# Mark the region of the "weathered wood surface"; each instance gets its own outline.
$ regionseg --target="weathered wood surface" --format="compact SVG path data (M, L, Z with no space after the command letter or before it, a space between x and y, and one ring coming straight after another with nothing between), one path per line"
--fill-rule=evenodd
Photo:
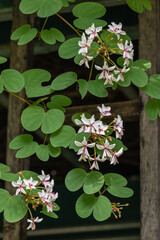
M140 116L140 169L141 199L141 240L160 240L160 119L153 121L148 120L146 117L144 108L146 103L149 98L148 96L141 92L141 98L143 105L143 109ZM160 42L160 0L150 0L153 7L153 11L146 11L139 15L139 51L140 57L148 60L152 62L152 69L147 73L151 74L160 73L160 50L159 46Z
M139 100L135 100L131 101L127 101L110 103L105 103L104 102L105 106L110 106L112 115L110 117L106 117L108 121L113 120L114 117L117 117L118 113L121 116L124 121L135 121L139 120L139 116L141 108L141 105ZM66 114L66 118L65 123L68 124L72 125L73 124L71 119L73 114L80 112L87 112L95 115L95 117L99 118L99 112L97 108L97 106L101 106L101 104L96 104L92 105L88 105L76 106L67 108Z
M20 122L20 117L24 106L23 102L13 96L9 95L8 115L7 138L7 145L6 160L6 164L11 168L11 172L15 173L22 169L28 168L28 161L22 160L24 161L19 160L15 158L15 152L8 147L11 140L23 132ZM27 45L19 47L16 42L12 40L11 46L10 68L15 69L21 72L27 70L29 61L29 52L31 52ZM26 219L14 224L7 223L9 222L4 221L4 225L3 240L26 240ZM31 23L31 18L26 15L22 15L19 10L20 0L14 0L13 5L13 16L12 31L13 31L22 24ZM5 188L10 192L10 194L16 193L11 184L6 182ZM22 92L18 95L25 99L25 94L22 90ZM31 64L31 58L30 61Z

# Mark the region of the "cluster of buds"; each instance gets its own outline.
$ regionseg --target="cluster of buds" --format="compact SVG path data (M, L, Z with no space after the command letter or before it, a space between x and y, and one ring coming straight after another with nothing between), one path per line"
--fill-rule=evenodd
M93 58L92 54L96 52L97 54L103 58L104 62L103 66L102 67L95 65L95 68L100 71L102 71L98 78L100 79L104 79L105 80L104 85L110 84L113 85L113 82L118 82L119 80L124 81L123 73L126 73L131 69L128 67L130 63L130 60L133 60L134 51L132 42L127 40L123 44L123 39L120 39L121 35L126 35L126 32L122 30L122 23L116 24L112 21L111 25L108 25L108 34L104 41L103 41L98 33L102 31L102 27L95 27L94 22L91 27L85 30L85 31L82 35L81 41L77 42L80 47L78 54L82 54L84 58L80 61L79 65L81 65L85 64L86 67L89 68L89 64L88 62L93 59ZM111 55L112 55L115 54L122 55L123 59L124 59L123 68L119 68L115 62L111 59ZM89 54L88 50L92 49L91 45L94 41L96 43L100 46L99 47L98 51L93 48L93 50ZM111 45L113 39L114 39L115 34L117 38L117 43ZM86 37L85 33L90 36Z
M103 123L101 120L104 116L110 116L111 114L110 112L111 108L109 107L105 107L103 103L101 107L97 107L100 113L100 119L96 121L94 115L89 119L85 117L85 113L81 115L81 120L77 119L75 119L75 123L80 126L78 133L84 132L85 133L89 133L90 135L89 139L87 141L85 135L82 142L75 141L75 145L79 147L80 147L76 155L80 155L79 161L84 160L85 162L89 161L89 164L92 160L93 162L92 166L90 163L90 169L96 168L95 169L99 170L98 161L103 162L107 160L110 160L110 164L114 164L114 165L119 162L118 161L117 157L119 157L123 152L123 147L118 150L120 151L116 152L115 149L116 143L111 144L109 143L113 141L112 140L110 133L115 132L115 137L121 139L124 131L123 126L123 122L120 116L119 115L108 125ZM93 150L89 150L93 153L91 154L90 154L88 148L94 149Z
M42 169L42 174L38 176L39 180L39 181L34 180L31 176L30 179L25 179L24 175L20 172L18 173L22 176L16 181L18 182L12 182L12 185L17 188L16 193L16 195L21 194L25 197L26 205L26 207L28 207L31 218L26 221L30 223L27 229L35 230L35 222L40 222L44 219L41 219L37 218L39 217L33 218L29 205L30 204L35 211L37 207L41 205L47 209L47 212L53 212L53 209L56 208L54 202L58 197L58 193L53 192L54 182L53 178L50 182L50 174L46 175ZM37 190L35 193L35 189Z
M121 210L124 208L122 207L129 206L128 202L127 204L115 203L110 204L112 205L112 213L116 219L121 218Z

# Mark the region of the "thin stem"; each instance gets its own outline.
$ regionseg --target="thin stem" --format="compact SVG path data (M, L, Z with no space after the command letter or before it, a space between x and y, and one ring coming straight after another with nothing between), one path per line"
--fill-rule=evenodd
M41 32L43 30L48 20L48 16L45 20L45 21L42 27Z
M47 136L49 135L46 134L43 144L45 144L45 143L47 139Z
M26 103L30 106L33 105L31 104L26 100L22 98L14 93L13 93L8 90L4 88L5 91L16 97Z
M90 80L91 79L93 70L94 60L93 58L92 63L90 72L89 79Z
M29 207L28 208L29 212L31 217L32 220L33 218L33 216L31 211Z
M65 19L60 15L57 13L55 14L60 18L69 26L81 37L81 35L75 27L73 26Z

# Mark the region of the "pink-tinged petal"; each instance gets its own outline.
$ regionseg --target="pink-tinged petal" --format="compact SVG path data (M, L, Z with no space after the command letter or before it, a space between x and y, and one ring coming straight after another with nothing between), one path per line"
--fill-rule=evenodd
M95 143L89 143L91 144L87 144L87 147L91 148L95 146Z
M83 144L77 141L74 141L75 145L79 147L83 146Z

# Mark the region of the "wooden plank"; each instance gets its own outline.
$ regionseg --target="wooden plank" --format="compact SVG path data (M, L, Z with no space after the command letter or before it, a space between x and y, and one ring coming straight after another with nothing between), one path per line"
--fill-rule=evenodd
M107 106L111 106L111 113L112 113L111 117L107 117L107 121L113 120L114 117L117 117L118 113L121 116L124 121L135 121L139 120L139 115L141 108L140 101L138 100L133 100L129 101L120 102L108 103L104 103L106 107ZM95 117L99 118L99 112L97 108L97 106L99 106L102 104L95 104L93 105L88 105L76 106L68 108L67 107L66 118L65 123L70 125L74 125L73 124L71 120L73 114L80 112L87 112L91 114L95 114Z
M141 240L160 240L160 176L160 121L159 117L156 121L151 121L146 118L145 111L145 105L149 97L142 93L141 92L141 96L143 107L140 117L140 165L141 199ZM159 0L151 0L151 2L153 9L152 11L146 11L142 14L139 15L139 53L140 57L148 60L152 62L152 67L148 74L160 73L160 51L159 47L160 39L160 4Z

